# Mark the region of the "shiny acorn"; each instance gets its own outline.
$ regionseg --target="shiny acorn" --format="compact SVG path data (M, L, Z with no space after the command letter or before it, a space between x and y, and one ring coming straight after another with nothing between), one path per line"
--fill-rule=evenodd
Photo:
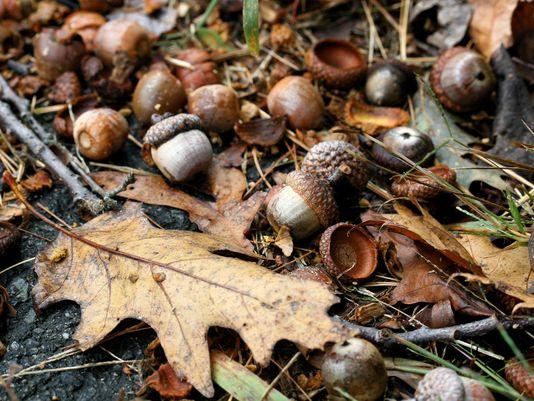
M211 165L213 154L212 146L206 134L202 131L202 124L199 116L188 114L178 114L161 120L149 128L144 138L143 151L143 157L148 164L155 164L165 177L172 182L184 182L189 180L199 173L208 169Z
M327 182L319 179L310 174L299 171L294 171L288 174L285 185L270 197L267 207L267 218L272 227L277 231L283 226L288 227L294 239L303 239L332 224L338 219L338 209L333 196L332 190Z
M294 129L317 129L321 124L323 119L324 109L324 104L321 96L309 80L298 76L288 76L276 83L269 93L267 99L267 104L269 111L273 117L287 116L288 120L288 124Z
M410 127L401 126L390 129L377 138L385 145L383 146L374 142L371 152L377 163L385 167L398 172L402 172L411 168L412 166L394 154L402 155L415 163L419 163L425 160L423 165L427 165L433 160L433 156L428 154L434 150L434 146L431 138L427 135L417 130Z
M129 132L129 125L125 118L115 110L107 108L99 108L83 112L75 121L73 131L74 140L79 151L82 155L92 160L98 161L106 159L121 149L127 139Z
M452 111L461 113L475 111L481 108L490 97L495 88L496 81L490 65L485 60L482 55L475 51L461 47L454 47L441 54L433 66L430 75L430 84L432 89L436 94L441 103L448 109Z
M231 130L239 118L239 100L236 92L230 87L219 84L206 85L196 89L188 95L188 109L189 113L197 115L200 119L206 129L219 133L223 133Z
M378 106L399 107L405 104L407 97L417 89L417 83L414 74L407 65L394 59L378 61L370 67L367 72L367 78L365 88L365 94L369 102Z

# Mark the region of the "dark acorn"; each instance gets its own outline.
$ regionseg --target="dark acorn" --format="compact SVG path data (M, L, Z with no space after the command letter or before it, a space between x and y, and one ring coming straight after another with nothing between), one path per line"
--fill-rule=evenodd
M365 90L366 98L372 103L381 106L395 107L402 106L406 101L407 97L417 89L417 84L415 76L408 66L399 61L391 59L382 61L376 63L368 69Z

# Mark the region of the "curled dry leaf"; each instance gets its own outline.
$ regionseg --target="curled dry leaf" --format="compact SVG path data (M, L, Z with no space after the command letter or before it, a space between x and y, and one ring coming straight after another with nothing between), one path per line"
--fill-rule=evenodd
M169 398L173 399L178 398L185 398L192 392L192 385L180 379L176 374L171 366L167 363L161 365L158 370L145 379L145 385L156 391L159 394L165 399Z
M291 236L289 228L286 226L281 226L274 241L274 245L281 249L284 255L288 258L293 252L293 240Z
M239 138L248 144L252 145L271 146L279 142L285 136L287 118L283 116L282 117L261 119L252 120L244 123L239 123L235 125L234 129Z
M36 305L41 308L65 299L73 300L81 305L81 322L74 336L84 351L101 341L122 319L134 318L144 321L156 331L169 362L178 377L183 377L205 396L212 397L214 392L209 365L207 334L209 327L216 326L229 328L238 332L249 347L256 361L264 365L269 362L274 345L279 339L287 339L309 348L322 348L326 342L342 341L355 334L327 315L327 310L338 300L324 285L310 281L303 281L274 273L256 264L239 259L220 256L220 252L252 255L220 237L195 232L161 230L153 227L143 215L140 204L126 203L120 213L106 213L73 231L76 238L62 234L44 251L38 254L34 268L38 276L38 281L33 290ZM66 251L66 257L54 263L50 257L59 249Z
M149 204L174 207L188 212L190 220L199 226L199 230L212 234L224 236L238 245L252 250L250 242L245 238L245 234L248 230L253 219L263 202L266 193L257 192L243 202L237 202L223 210L219 210L215 204L201 200L169 185L159 176L136 176L136 180L123 191L118 196ZM95 181L105 189L110 190L123 182L127 174L110 171L105 171L92 174Z
M53 182L48 173L44 170L40 170L36 172L36 173L22 181L21 184L25 189L31 192L35 192L39 191L43 189L47 189L52 188Z
M344 110L344 120L350 125L361 129L366 133L370 135L375 135L381 130L409 124L410 118L409 113L402 109L396 108L373 106L364 102L361 94L358 94L350 99L346 104Z

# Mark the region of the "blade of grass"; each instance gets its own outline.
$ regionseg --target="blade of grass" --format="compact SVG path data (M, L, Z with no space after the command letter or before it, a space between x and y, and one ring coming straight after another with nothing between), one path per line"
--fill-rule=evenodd
M506 190L506 195L509 208L511 214L519 231L523 233L525 229L522 219L521 214L510 192Z
M498 330L503 339L507 344L510 348L516 357L519 362L528 370L526 371L531 371L531 368L524 356L506 330L502 325L498 325Z
M258 0L244 0L243 5L243 26L246 42L248 47L252 54L257 55L259 54L259 7Z
M202 28L213 11L215 7L218 2L218 0L211 0L206 9L204 13L201 17L196 25L196 30Z

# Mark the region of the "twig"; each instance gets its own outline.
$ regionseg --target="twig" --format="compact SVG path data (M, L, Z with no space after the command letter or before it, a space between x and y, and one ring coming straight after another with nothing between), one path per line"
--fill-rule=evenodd
M24 125L11 110L8 104L0 100L0 125L13 134L22 142L26 144L32 153L39 159L44 162L53 174L60 178L69 189L73 197L74 204L83 211L87 211L92 215L96 215L105 210L106 206L105 202L94 194L85 188L80 181L78 176L66 167L63 163L43 142L34 132Z
M469 338L481 336L497 329L501 325L507 328L511 328L516 329L534 326L534 318L527 318L522 320L516 319L506 319L501 321L494 316L477 321L443 328L421 328L408 332L399 334L395 334L388 330L384 330L353 324L342 319L338 318L341 323L353 330L355 329L360 331L361 337L384 347L390 347L396 345L400 345L406 341L414 343L426 343L434 341L450 341L463 338Z

